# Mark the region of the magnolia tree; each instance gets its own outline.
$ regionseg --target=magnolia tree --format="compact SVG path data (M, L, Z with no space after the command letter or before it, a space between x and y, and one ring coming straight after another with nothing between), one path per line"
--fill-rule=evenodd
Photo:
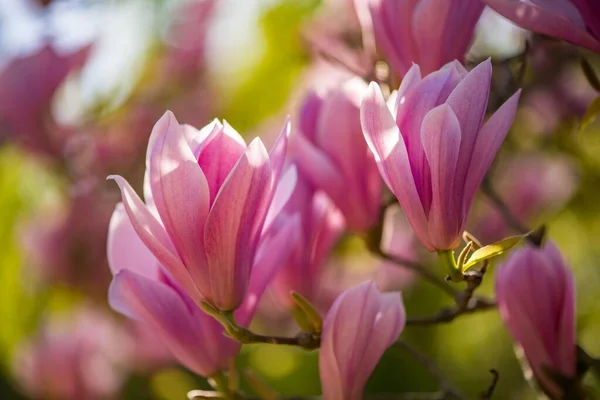
M244 399L246 395L236 386L230 366L241 345L251 343L298 346L319 353L319 369L324 399L361 399L369 377L388 346L403 346L402 330L413 321L398 292L383 292L369 279L340 293L326 309L316 306L314 294L323 260L343 229L363 238L372 252L420 275L454 298L455 304L428 320L433 323L496 307L512 336L522 351L540 390L552 399L580 399L588 395L580 381L588 368L598 366L576 343L573 276L559 251L541 228L486 245L466 230L473 201L513 122L522 90L515 88L499 105L489 103L493 63L488 59L470 69L461 63L485 4L477 0L419 1L373 0L356 3L365 38L370 38L378 50L390 73L382 79L373 74L352 78L324 93L309 92L299 114L289 119L269 153L259 138L247 143L228 123L215 121L199 130L179 123L169 111L156 123L148 144L143 200L121 176L111 176L121 188L122 200L114 212L109 237L109 260L114 276L109 293L111 307L150 326L184 365L213 382L215 392L191 391L190 398ZM591 1L531 2L496 0L484 3L526 28L599 51L600 7ZM422 265L394 257L380 248L384 209L398 202L422 246L439 256L439 271L447 275L445 281ZM285 289L290 293L289 309L298 322L298 334L287 337L267 336L248 328L261 295L279 273L286 275ZM512 252L497 272L495 300L475 293L494 257L508 251ZM430 398L464 398L450 386ZM482 395L491 398L495 383ZM331 222L333 212L342 221Z
M521 65L516 71L487 59L465 62L477 24L486 5L522 28L587 49L590 58L600 51L600 5L592 0L356 0L343 6L352 16L350 25L316 22L306 40L313 50L342 72L303 91L297 113L289 116L269 151L259 137L248 141L224 120L215 119L199 129L179 122L175 114L167 110L155 124L148 139L143 177L133 181L116 174L107 177L119 186L122 201L115 206L108 229L107 259L113 276L107 296L111 307L153 333L179 363L209 381L214 391L194 390L187 395L191 399L276 399L281 397L254 378L254 396L241 389L235 360L245 344L260 343L272 346L296 346L307 352L317 352L323 399L467 399L430 360L402 339L406 325L431 325L450 322L467 314L498 311L523 363L523 371L539 394L553 400L595 398L583 381L588 372L600 373L600 363L579 346L576 335L574 278L567 262L542 225L531 225L528 217L551 198L565 199L574 190L564 185L554 191L552 177L570 175L562 163L540 191L527 191L548 168L544 167L520 186L508 179L514 198L505 201L489 178L497 153L502 149L519 107L526 64L549 41L533 35L523 53L512 59ZM420 362L441 384L438 392L393 394L365 393L365 386L386 350L396 346ZM326 267L338 243L350 237L360 240L387 272L383 280L375 274L355 274L350 285L327 275ZM411 279L421 279L448 296L452 304L429 316L415 316L391 281L390 268L410 271ZM406 218L406 229L436 261L422 264L416 254L402 254L399 242L385 239L392 226L388 214L399 207ZM251 323L260 306L280 318L291 317L296 321L296 334L272 335ZM471 212L478 192L490 199L494 212L482 218ZM491 399L502 377L492 368L491 384L479 389L481 399ZM600 91L600 82L585 57L581 63L590 88ZM482 281L494 279L495 298L477 293ZM469 220L493 227L495 233L470 231ZM360 32L359 45L345 37L346 30ZM534 165L513 169L536 169L552 160L537 158ZM583 121L589 123L599 107L594 101ZM39 130L29 129L24 143L41 143L31 138ZM59 154L50 147L35 150ZM182 62L166 65L168 72Z

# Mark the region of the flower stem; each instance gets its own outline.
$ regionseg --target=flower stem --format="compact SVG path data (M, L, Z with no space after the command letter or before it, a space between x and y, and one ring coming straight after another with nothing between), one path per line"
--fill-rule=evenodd
M450 280L454 282L459 282L463 281L463 276L461 271L459 270L454 257L454 252L451 250L442 250L437 252L440 259L446 268L448 272Z

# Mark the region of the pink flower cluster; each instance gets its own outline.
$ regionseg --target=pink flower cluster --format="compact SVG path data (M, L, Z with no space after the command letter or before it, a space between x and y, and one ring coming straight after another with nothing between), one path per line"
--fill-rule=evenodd
M249 142L225 121L214 120L199 129L179 122L169 110L153 126L146 147L144 176L132 184L122 175L109 175L119 187L121 199L112 212L107 239L107 260L112 277L108 298L112 308L153 331L178 362L199 375L213 379L232 367L265 292L287 311L298 312L302 300L311 303L324 317L310 315L314 330L302 327L320 347L319 366L323 396L327 400L361 400L368 380L386 350L397 341L408 321L401 294L385 289L399 286L387 281L376 284L372 276L359 276L352 286L324 300L325 268L338 240L351 233L382 247L380 233L391 229L384 215L391 199L399 204L414 235L427 251L453 255L461 244L476 196L515 119L522 90L514 88L491 102L492 62L490 58L471 67L463 63L481 13L486 5L520 26L600 52L600 8L593 0L355 0L352 5L363 34L359 60L385 61L390 73L381 80L376 73L355 77L305 92L298 114L287 119L270 151L258 137ZM496 302L502 318L544 392L554 400L567 396L555 378L576 379L575 292L573 277L555 245L549 242L514 251L496 274ZM81 66L89 48L69 56L60 56L48 45L32 58L38 63L52 66L42 83L20 70L26 59L17 59L0 74L0 90L13 96L0 98L0 123L25 146L59 159L71 130L48 123L51 97L68 72ZM199 70L206 43L189 40L195 35L206 37L206 21L216 4L211 0L189 9L170 33L175 43L155 80L166 81L174 74L184 83ZM52 373L88 369L86 358L102 354L101 341L87 325L72 336L75 345L67 347L68 335L50 335L39 342L37 357L28 354L24 376L37 376L41 370L57 367ZM84 378L63 382L50 376L50 380L22 381L37 395L72 398L93 392L92 399L105 395ZM525 219L547 197L537 181L542 173L530 173L511 185L530 207L517 213ZM26 95L13 87L16 78L30 79L36 96ZM26 234L33 247L53 248L57 242ZM68 254L55 251L51 264L67 265ZM96 143L90 167L102 154L103 145ZM133 118L148 122L148 115L141 106ZM86 212L93 195L81 200L81 215ZM107 373L107 390L121 382ZM125 155L104 142L115 160ZM78 227L79 218L67 218L69 225ZM380 250L394 255L398 248Z

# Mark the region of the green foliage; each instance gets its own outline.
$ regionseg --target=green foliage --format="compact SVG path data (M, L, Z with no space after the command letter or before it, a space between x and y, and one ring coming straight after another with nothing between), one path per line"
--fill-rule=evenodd
M286 101L298 76L308 61L300 36L300 28L305 19L320 3L316 0L290 0L280 2L262 15L260 21L260 26L265 42L265 51L260 61L253 70L248 72L245 80L234 94L224 113L227 120L241 132L253 127L281 108Z

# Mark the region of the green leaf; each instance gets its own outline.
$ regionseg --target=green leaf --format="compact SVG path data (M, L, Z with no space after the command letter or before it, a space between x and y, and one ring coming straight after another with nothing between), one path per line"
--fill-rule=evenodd
M580 120L580 125L579 130L582 131L591 123L594 121L600 112L600 96L594 99L588 108L581 121Z
M462 268L462 272L464 272L470 268L478 263L483 261L500 255L506 251L517 245L525 236L515 236L506 238L500 241L483 247L475 251L467 261Z
M304 297L300 294L291 290L290 294L300 312L304 314L305 319L300 319L298 315L295 315L296 320L303 329L306 330L306 322L310 322L310 328L309 332L320 333L322 330L323 320L321 316L314 306Z

